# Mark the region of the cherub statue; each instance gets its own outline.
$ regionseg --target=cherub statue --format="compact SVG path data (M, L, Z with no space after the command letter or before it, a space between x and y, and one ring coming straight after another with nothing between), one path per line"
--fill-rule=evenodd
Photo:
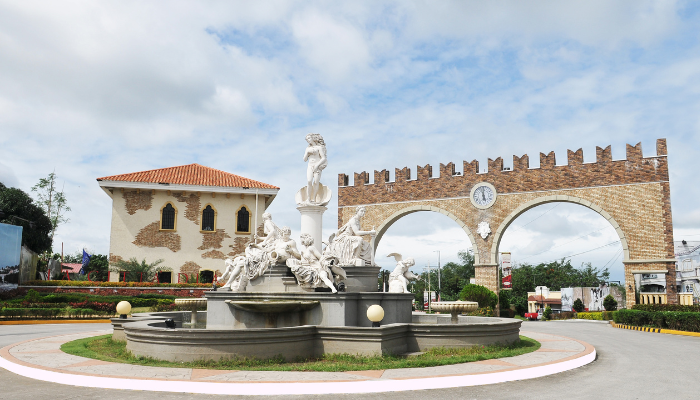
M389 276L389 293L409 293L407 286L409 280L416 279L420 279L420 277L409 271L409 268L415 265L415 262L413 258L408 258L403 261L402 255L397 253L391 253L386 257L394 257L397 263L397 264L394 270Z

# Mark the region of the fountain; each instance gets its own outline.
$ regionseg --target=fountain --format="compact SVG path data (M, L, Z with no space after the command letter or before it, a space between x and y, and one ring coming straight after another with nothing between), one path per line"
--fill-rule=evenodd
M431 347L460 347L519 341L520 320L463 316L457 314L476 308L471 302L433 303L453 315L412 314L413 294L407 290L407 281L418 278L408 270L415 262L392 252L398 264L390 276L389 292L377 292L377 278L380 268L374 262L373 244L376 234L375 230L363 230L361 220L365 213L364 207L357 207L354 216L325 242L321 237L322 215L331 196L330 189L320 183L321 173L327 164L325 143L319 134L308 134L304 161L308 161L307 185L294 196L302 219L301 250L290 236L292 231L286 227L278 228L269 213L263 214L264 237L255 235L244 254L225 260L225 271L219 281L221 288L207 292L203 299L177 299L176 303L190 312L190 324L184 323L187 311L139 314L128 320L116 318L112 320L115 340L125 340L129 351L136 355L171 361L214 360L238 357L268 358L282 355L285 359L304 358L330 353L373 355L385 353L400 354L423 351ZM367 311L371 306L380 306L384 313L381 323L368 320ZM176 321L174 330L164 323L169 317ZM207 312L197 312L205 303Z

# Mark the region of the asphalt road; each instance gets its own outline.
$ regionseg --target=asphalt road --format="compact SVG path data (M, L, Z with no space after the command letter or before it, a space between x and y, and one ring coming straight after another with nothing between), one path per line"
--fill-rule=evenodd
M689 337L615 329L606 324L574 321L558 321L554 322L524 322L522 329L571 337L590 343L596 348L598 356L596 361L586 366L570 371L542 378L485 386L449 389L355 395L309 396L279 396L288 399L306 399L323 398L346 399L553 399L559 400L612 398L616 400L629 399L700 399L700 376L697 365L700 360L700 337ZM34 400L43 399L61 400L66 399L157 399L161 400L178 399L219 399L226 396L197 395L186 393L167 393L83 388L32 380L0 369L0 399ZM77 324L73 325L34 325L0 326L0 347L28 339L68 333L109 329L109 324Z

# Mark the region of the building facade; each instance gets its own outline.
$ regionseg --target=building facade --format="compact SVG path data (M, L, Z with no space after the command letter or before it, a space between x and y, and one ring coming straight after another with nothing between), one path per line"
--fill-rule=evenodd
M118 261L134 258L151 263L161 259L156 279L161 282L182 282L186 280L209 281L223 273L225 258L243 253L246 245L251 241L256 230L262 223L262 215L274 199L279 189L275 186L197 164L180 166L97 178L99 186L112 198L112 214L109 261L113 267ZM118 272L110 272L110 281L122 280Z

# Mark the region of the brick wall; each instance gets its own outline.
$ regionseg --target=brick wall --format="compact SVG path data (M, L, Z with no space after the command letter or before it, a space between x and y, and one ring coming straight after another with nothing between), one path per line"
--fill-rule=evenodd
M362 221L363 229L376 228L378 232L375 246L392 223L408 213L419 211L433 211L442 213L453 219L468 235L475 253L477 267L476 278L477 282L494 290L497 284L496 271L500 238L507 228L518 216L532 207L551 202L569 202L593 209L609 221L619 235L626 262L646 260L651 269L666 269L669 273L669 303L675 298L675 268L667 260L673 260L673 239L665 139L658 139L656 157L644 158L639 144L627 147L627 160L612 161L611 147L597 148L597 162L583 164L583 150L568 151L568 165L557 166L554 153L540 154L540 168L529 169L529 156L514 157L513 170L504 170L502 159L488 160L488 173L479 173L478 161L464 162L462 174L456 173L453 164L440 165L440 177L432 178L432 166L418 167L417 180L410 180L411 173L409 168L396 169L396 182L388 182L388 171L375 171L373 184L368 182L369 173L355 173L353 185L349 186L348 175L339 175L339 196L338 222L341 227L355 212L355 205L365 205L367 212ZM479 182L491 183L498 193L495 203L483 211L473 206L469 198L472 187ZM488 222L492 232L485 240L475 233L481 221Z

